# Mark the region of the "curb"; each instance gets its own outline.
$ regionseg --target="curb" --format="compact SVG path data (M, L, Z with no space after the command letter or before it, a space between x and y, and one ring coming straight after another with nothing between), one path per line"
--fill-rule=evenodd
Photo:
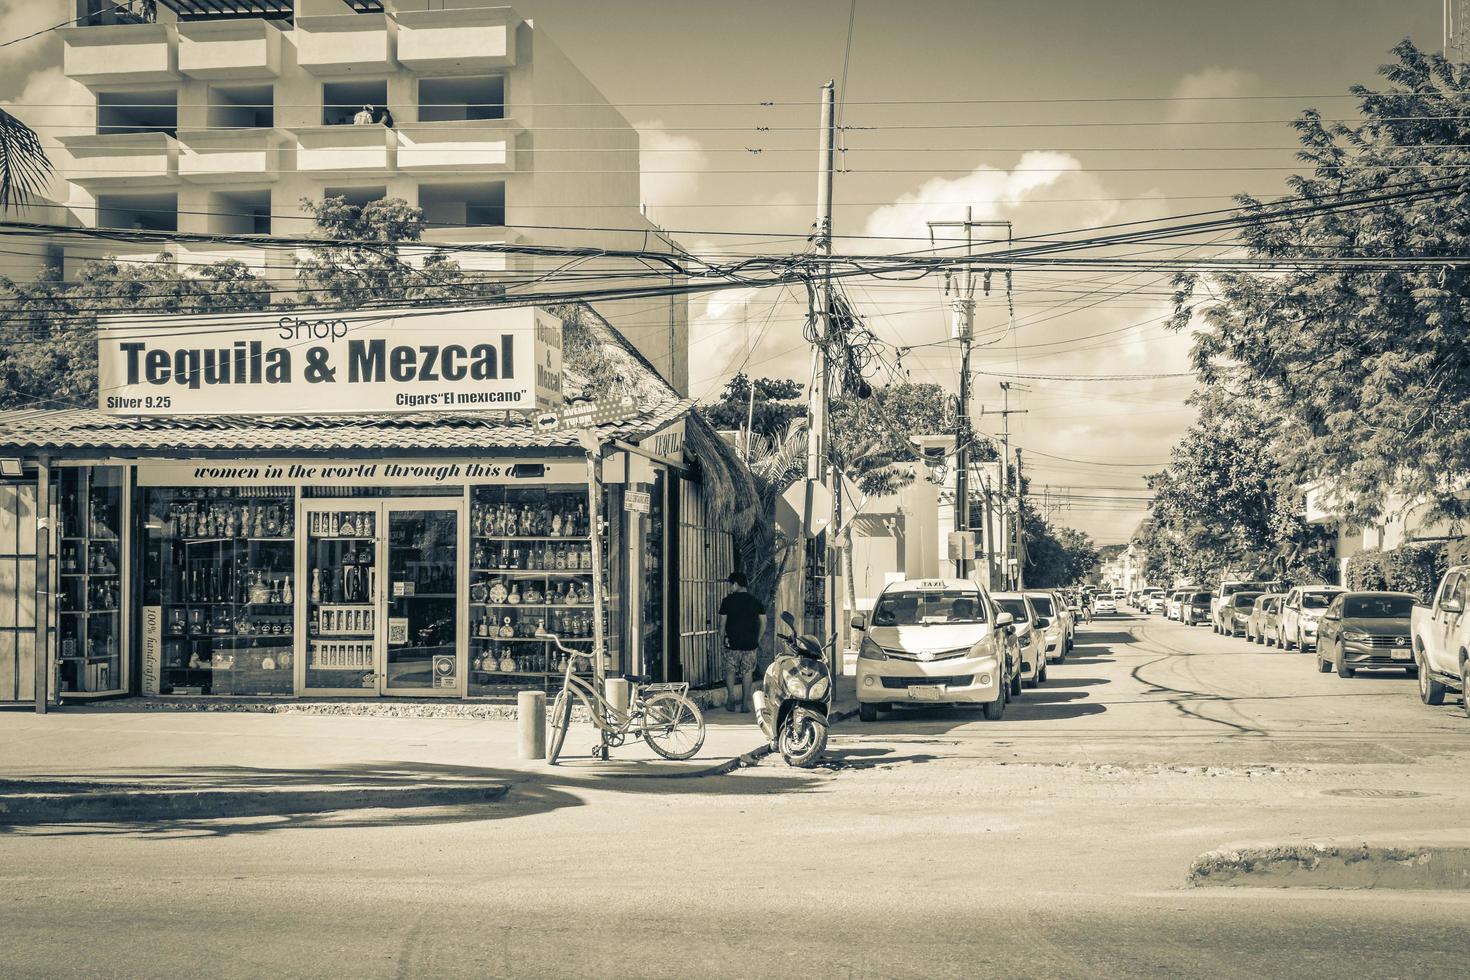
M1470 845L1437 844L1385 846L1364 844L1344 845L1322 842L1306 842L1297 844L1235 848L1210 851L1196 858L1188 873L1187 884L1192 887L1240 887L1342 889L1392 889L1470 891Z
M73 793L13 793L0 796L0 826L77 822L120 822L262 816L376 808L411 808L492 803L501 800L508 791L507 785L498 783L467 786L419 786L407 787L244 791L236 790L113 790Z

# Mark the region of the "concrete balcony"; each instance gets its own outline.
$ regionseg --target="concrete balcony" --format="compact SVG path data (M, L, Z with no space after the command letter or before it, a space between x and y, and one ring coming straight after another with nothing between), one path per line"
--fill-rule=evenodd
M487 226L458 228L434 228L425 230L420 245L400 246L400 256L418 266L441 245L448 246L471 244L519 244L522 238L501 227ZM494 252L466 251L452 251L449 257L463 269L470 272L505 272L525 267L523 256Z
M228 183L274 181L279 177L282 134L274 129L180 131L179 138L182 148L178 165L179 177L194 183Z
M397 57L401 64L417 72L476 72L509 68L516 64L515 37L520 21L509 7L410 10L399 7L395 17L398 26Z
M170 81L178 77L177 51L172 27L164 24L127 24L61 28L64 48L64 74L89 86Z
M348 125L301 127L294 130L298 139L297 170L303 172L391 171L396 168L397 140L395 130L376 125Z
M147 132L122 134L63 136L60 141L72 158L75 165L71 170L68 179L87 188L157 187L171 185L177 178L180 146L175 138L165 133Z
M190 21L178 25L178 68L183 74L193 78L209 80L257 80L277 77L280 71L283 33L274 23L262 19L243 18L212 21Z
M381 75L396 69L395 48L397 25L387 14L344 14L297 16L296 24L297 60L302 69L320 76Z
M455 120L441 122L402 124L398 129L398 167L401 172L431 174L457 171L502 172L513 170L515 142L522 128L506 120Z

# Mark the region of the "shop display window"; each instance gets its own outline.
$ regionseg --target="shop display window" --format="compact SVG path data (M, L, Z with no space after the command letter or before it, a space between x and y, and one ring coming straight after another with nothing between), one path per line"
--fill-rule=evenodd
M473 488L470 509L469 694L496 694L536 686L555 687L566 663L543 633L555 633L567 647L591 650L595 628L593 613L592 547L601 547L604 572L604 633L610 654L615 652L613 624L618 623L615 589L608 588L608 535L594 535L590 526L586 489L574 486L516 487L493 486Z
M58 479L57 557L59 577L58 657L61 692L89 694L121 691L124 684L122 669L122 569L123 470L119 467L70 467L61 469Z
M381 516L376 505L372 509L306 510L308 574L306 620L307 637L306 687L315 690L342 689L359 692L377 687L377 538Z
M167 694L285 695L292 693L295 619L295 498L290 487L176 487L145 490L144 605L160 608L160 692Z

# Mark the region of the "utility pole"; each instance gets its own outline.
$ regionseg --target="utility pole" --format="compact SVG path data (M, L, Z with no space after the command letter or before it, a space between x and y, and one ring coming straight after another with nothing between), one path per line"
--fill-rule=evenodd
M1007 586L1013 581L1009 563L1012 556L1012 533L1009 521L1011 499L1009 467L1010 448L1009 443L1009 417L1013 414L1028 414L1027 410L1010 410L1009 405L1009 394L1012 388L1021 391L1027 390L1024 386L1004 381L1000 383L1004 399L1004 407L999 413L1003 420L1003 450L1000 458L1001 506L1002 577ZM1016 499L1017 506L1014 523L1018 524L1020 517L1019 505L1020 488L1019 479L1016 484Z
M827 425L831 368L828 351L832 336L832 292L829 264L823 261L819 271L819 283L809 286L809 312L817 337L811 356L811 379L808 413L807 478L810 484L830 485L828 476L836 469L827 465L828 445ZM814 252L822 259L832 254L832 213L835 133L835 81L829 80L822 88L817 176L817 215L813 239ZM824 635L837 638L837 578L833 565L841 562L836 540L840 526L840 478L838 474L831 519L827 526L827 566L824 584ZM840 674L844 644L839 641L833 647L833 673ZM813 501L814 485L807 495L809 518Z
M959 341L961 350L956 431L954 530L968 534L971 530L969 479L969 462L973 431L970 413L970 360L974 329L976 274L973 264L966 262L958 276L947 272L944 281L944 293L949 298L951 317L951 339ZM974 229L978 227L1002 227L1006 228L1008 248L1012 237L1010 221L974 221L972 206L967 206L963 222L928 222L931 238L931 244L935 244L935 229L963 228L967 259L974 254ZM955 561L957 578L967 578L970 573L969 561L962 554Z
M1023 529L1023 514L1024 504L1022 494L1022 451L1019 447L1015 449L1016 463L1016 491L1017 511L1015 524L1017 569L1017 583L1016 587L1018 591L1025 589L1025 549Z
M1469 60L1470 50L1470 26L1470 10L1468 0L1444 0L1444 57L1453 64L1462 64Z

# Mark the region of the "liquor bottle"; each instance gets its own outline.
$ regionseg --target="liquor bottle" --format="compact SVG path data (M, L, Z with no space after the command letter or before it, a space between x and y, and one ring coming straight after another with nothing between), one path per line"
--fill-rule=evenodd
M309 596L312 603L318 605L321 601L321 592L320 569L313 568L312 571Z
M284 585L281 592L280 602L283 604L289 605L294 603L294 595L291 584L291 579L288 575L284 581Z
M327 537L338 537L339 523L338 513L330 511L327 520Z
M281 532L281 537L292 537L294 534L294 507L286 504L283 508L283 514Z

